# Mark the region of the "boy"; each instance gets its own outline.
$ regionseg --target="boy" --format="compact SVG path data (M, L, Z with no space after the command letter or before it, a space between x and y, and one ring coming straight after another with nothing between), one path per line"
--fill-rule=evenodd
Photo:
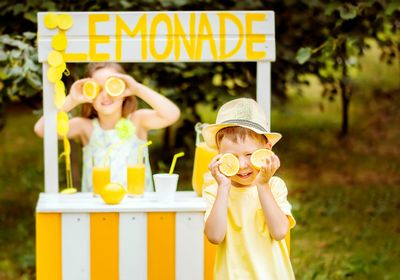
M229 280L234 279L243 280L274 279L279 280L294 279L294 275L291 265L287 248L284 239L290 229L296 224L291 212L291 206L287 200L287 189L283 180L273 175L280 166L279 158L274 154L258 171L250 162L251 153L262 148L270 149L282 136L278 133L274 133L267 130L267 118L261 106L253 100L248 98L239 98L224 104L218 112L216 124L205 126L202 132L205 142L211 147L218 149L219 153L209 165L209 169L217 183L203 189L203 196L209 204L205 217L205 233L210 242L218 245L214 271L216 280ZM220 156L226 153L233 153L239 160L239 170L236 175L229 177L224 176L218 169Z

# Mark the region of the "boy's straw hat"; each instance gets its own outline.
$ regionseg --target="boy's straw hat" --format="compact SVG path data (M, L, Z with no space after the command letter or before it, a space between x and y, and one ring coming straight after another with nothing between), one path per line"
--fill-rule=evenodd
M239 98L225 103L219 110L217 116L216 123L214 124L203 126L202 134L207 145L212 148L217 148L216 137L216 133L223 128L237 126L243 127L251 130L259 134L265 135L273 146L283 136L279 133L269 131L267 118L265 113L261 106L254 100L249 98Z

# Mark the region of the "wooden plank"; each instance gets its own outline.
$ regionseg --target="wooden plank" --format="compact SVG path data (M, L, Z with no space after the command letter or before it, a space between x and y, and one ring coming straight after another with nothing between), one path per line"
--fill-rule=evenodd
M176 213L176 264L175 268L176 272L176 280L184 280L188 279L195 280L203 280L204 279L204 236L203 232L204 228L204 213L184 212L182 213Z
M61 280L62 276L61 265L62 267L61 252L61 215L58 213L37 213L36 216L36 274L37 280Z
M61 217L62 223L62 280L85 280L90 279L90 215L87 213L81 213L75 214L63 213Z
M152 212L154 213L148 213L147 241L148 253L148 280L175 280L175 213L162 213Z
M119 213L90 213L90 246L91 256L90 254L91 262L91 280L119 280Z

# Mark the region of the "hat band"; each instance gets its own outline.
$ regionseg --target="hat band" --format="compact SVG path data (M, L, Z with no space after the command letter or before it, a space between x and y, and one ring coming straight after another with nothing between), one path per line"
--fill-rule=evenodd
M236 124L240 126L242 125L245 126L253 128L264 132L265 133L269 133L264 127L257 123L251 121L240 119L231 119L229 120L223 121L222 124Z

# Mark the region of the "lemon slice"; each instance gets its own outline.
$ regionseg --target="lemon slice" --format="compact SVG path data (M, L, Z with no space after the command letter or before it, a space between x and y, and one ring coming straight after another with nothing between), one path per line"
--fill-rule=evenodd
M94 81L90 81L92 80L85 82L83 86L83 92L84 96L85 96L90 99L95 99L98 94L100 90L100 88L98 84Z
M125 196L126 195L126 191L124 187L121 184L117 183L110 183L104 187L100 195L105 202L105 203L110 204L119 204Z
M73 23L73 19L72 19L71 15L65 14L61 14L59 15L58 16L58 27L63 30L66 30L72 27Z
M51 51L48 56L47 59L48 62L50 66L57 67L63 64L64 63L64 59L62 53L61 53L57 51Z
M239 162L238 158L234 155L230 153L225 153L227 154L223 154L219 160L220 163L219 168L220 172L226 176L234 176L239 170Z
M69 120L68 116L65 112L61 111L57 113L57 131L58 135L63 136L63 137L67 135L69 128Z
M52 41L52 46L55 50L60 51L64 51L66 48L68 43L67 40L65 33L65 32L60 31L57 35L53 36Z
M105 83L105 89L108 94L113 97L121 95L124 91L126 87L125 83L122 79L114 77L111 77L107 79Z
M255 168L260 169L265 163L267 158L275 154L271 150L267 149L259 149L252 153L252 154L250 159L251 163Z
M55 104L58 110L62 109L65 102L66 97L65 92L55 92L54 99Z
M57 27L58 25L58 21L59 19L57 15L53 13L49 13L45 15L44 19L44 23L45 27L49 29L53 29Z

